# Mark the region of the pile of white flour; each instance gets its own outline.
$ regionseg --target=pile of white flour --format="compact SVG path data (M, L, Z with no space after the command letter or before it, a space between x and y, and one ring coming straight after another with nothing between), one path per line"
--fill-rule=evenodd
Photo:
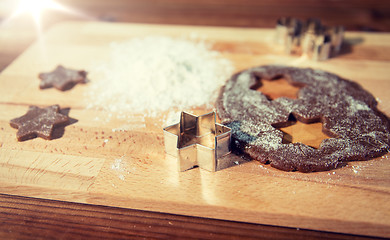
M89 108L96 108L119 114L136 113L142 113L152 117L159 116L160 112L173 110L180 111L197 106L213 104L220 88L233 72L233 67L230 61L221 57L219 53L210 49L205 42L159 36L148 36L150 37L132 39L128 41L111 43L110 48L110 59L104 62L95 70L99 77L90 81L91 90L88 96Z

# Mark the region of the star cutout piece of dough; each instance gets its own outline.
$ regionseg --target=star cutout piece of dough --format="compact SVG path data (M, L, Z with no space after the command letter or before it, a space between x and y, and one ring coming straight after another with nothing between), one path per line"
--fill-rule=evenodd
M36 106L30 106L28 112L24 115L20 117L11 120L10 123L11 127L18 128L17 137L18 141L22 141L37 137L37 136L46 139L50 140L52 137L53 128L59 125L65 124L69 122L69 117L60 113L59 114L60 108L58 105L54 105L44 108L40 108Z
M39 77L41 80L40 85L40 89L50 88L53 87L59 90L63 91L71 89L75 84L80 83L84 83L86 82L86 78L87 72L82 70L80 71L76 70L68 69L60 65L56 67L56 69L51 72L45 73L41 73L40 72Z

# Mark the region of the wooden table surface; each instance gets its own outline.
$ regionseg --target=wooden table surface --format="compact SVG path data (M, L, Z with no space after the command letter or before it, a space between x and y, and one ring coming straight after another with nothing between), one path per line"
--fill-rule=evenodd
M0 236L7 238L16 238L20 239L29 238L133 238L209 238L218 239L253 238L276 239L295 238L310 239L323 237L332 239L362 239L366 237L301 229L280 227L210 219L128 209L66 202L23 197L12 195L0 194L1 217ZM0 28L0 69L5 69L36 37L35 30L29 21L20 19L14 23L2 24ZM224 20L213 19L217 22L206 23L201 21L192 24L224 25ZM384 2L378 1L376 6L385 6ZM188 7L188 5L175 5L171 2L171 6ZM201 19L199 15L192 19ZM366 21L368 27L372 22ZM107 16L107 20L115 20ZM148 22L143 18L139 17L143 21ZM0 15L5 18L7 14ZM117 18L121 20L120 13ZM49 27L50 23L43 27ZM159 21L164 22L161 17ZM378 22L385 21L384 18Z

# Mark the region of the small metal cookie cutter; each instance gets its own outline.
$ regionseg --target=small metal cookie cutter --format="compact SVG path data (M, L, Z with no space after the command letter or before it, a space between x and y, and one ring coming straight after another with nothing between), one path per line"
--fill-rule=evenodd
M327 32L330 36L332 41L332 53L335 55L339 53L341 49L343 41L345 28L342 26L336 26L328 29Z
M292 18L281 18L277 20L276 29L276 42L284 47L285 52L288 53L301 52L310 58L317 61L321 61L337 55L340 51L342 45L344 33L344 27L340 26L332 27L327 27L322 25L320 19L309 19L303 24L298 19Z
M301 44L302 50L303 53L309 56L314 58L314 55L319 55L317 54L313 54L320 48L321 42L321 38L323 31L323 27L319 19L309 18L304 25L304 29L301 36L302 40Z
M276 42L279 44L284 46L284 48L285 52L289 54L293 52L300 44L300 37L302 29L302 22L296 18L284 17L277 20L276 31Z
M328 59L331 55L331 39L329 35L327 34L320 34L309 37L306 34L305 40L309 39L307 40L309 41L304 41L305 44L303 46L303 52L308 55L311 59L318 61L322 61Z
M312 59L318 61L326 60L332 56L336 56L340 51L343 39L344 32L344 28L341 26L331 27L327 27L322 25L320 19L308 19L305 25L304 33L302 37L302 51Z
M178 171L184 171L190 169L196 166L209 171L214 172L218 170L218 159L222 158L229 154L230 154L231 130L230 128L216 122L216 112L211 112L200 116L196 116L186 112L182 112L179 123L163 128L164 133L165 149L166 153L175 157L178 159Z

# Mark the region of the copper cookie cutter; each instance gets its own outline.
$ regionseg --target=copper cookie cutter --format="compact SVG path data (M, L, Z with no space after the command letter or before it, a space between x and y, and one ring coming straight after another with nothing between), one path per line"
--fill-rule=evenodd
M300 20L293 18L281 18L277 20L276 29L276 41L278 44L284 46L285 53L291 53L298 49L304 54L313 60L320 61L325 60L333 56L336 56L340 51L343 42L344 32L344 26L327 27L322 25L320 19L308 19L304 25Z
M165 151L168 154L177 158L178 160L178 171L185 171L196 166L209 171L214 172L220 169L219 165L221 159L226 159L226 156L230 154L231 130L230 128L216 122L216 113L212 112L198 116L182 111L179 123L163 128L164 133Z

